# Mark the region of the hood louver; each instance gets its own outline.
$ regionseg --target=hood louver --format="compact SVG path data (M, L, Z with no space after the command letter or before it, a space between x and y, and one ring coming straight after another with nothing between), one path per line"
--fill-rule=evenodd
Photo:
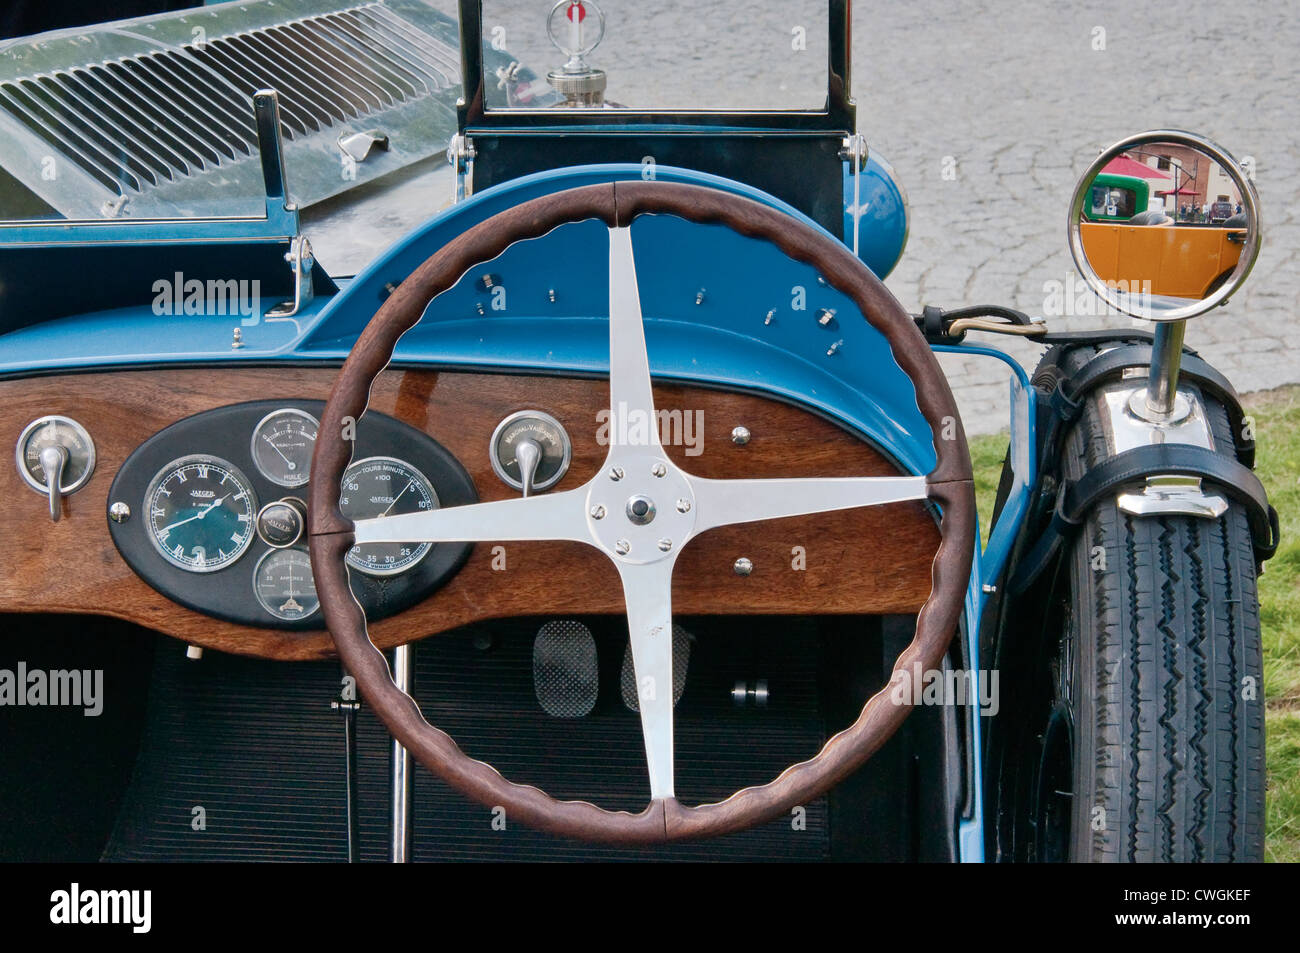
M0 140L0 166L65 218L256 214L262 200L251 102L253 92L267 87L278 91L289 188L297 204L304 206L441 150L455 130L455 101L460 92L459 55L454 43L455 23L418 4L371 3L332 9L329 3L276 0L254 4L241 3L90 28L95 45L118 48L137 38L150 48L93 62L70 63L67 54L79 48L67 35L47 35L0 48ZM371 129L387 137L389 148L359 163L348 159L338 140ZM279 13L283 21L225 32L254 13L265 21ZM191 39L176 46L156 42L168 34ZM22 72L14 68L29 64L44 68Z

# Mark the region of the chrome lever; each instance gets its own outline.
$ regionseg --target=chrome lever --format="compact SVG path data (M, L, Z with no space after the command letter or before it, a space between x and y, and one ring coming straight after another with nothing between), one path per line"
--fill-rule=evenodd
M69 452L64 446L52 445L42 449L39 456L40 464L44 473L48 495L51 521L58 522L61 516L61 508L63 475L69 459Z
M515 455L520 467L520 473L523 497L531 496L537 470L542 458L542 449L538 443L529 439L524 439L519 441L515 449Z

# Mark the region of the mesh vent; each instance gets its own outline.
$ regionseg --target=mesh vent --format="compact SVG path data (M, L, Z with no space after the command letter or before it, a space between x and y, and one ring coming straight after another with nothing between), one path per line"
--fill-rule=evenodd
M675 708L682 696L687 678L690 656L690 645L693 637L679 624L674 624L673 629L672 663L673 683L673 704ZM630 642L625 649L620 681L621 693L625 706L632 711L639 712L639 705L632 651Z
M282 135L287 142L374 114L460 84L458 55L454 49L376 3L184 46L0 83L0 108L102 185L118 194L137 193L246 158L257 152L250 102L255 91L271 87L279 92Z
M571 621L556 621L543 624L535 638L533 651L533 671L534 689L538 702L547 713L558 718L578 718L590 714L597 700L599 679L596 644L590 629L584 624Z

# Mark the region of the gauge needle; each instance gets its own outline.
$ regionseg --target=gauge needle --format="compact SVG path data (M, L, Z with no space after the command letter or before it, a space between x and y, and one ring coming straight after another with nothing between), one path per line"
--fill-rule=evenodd
M415 484L408 482L407 486L393 499L383 513L379 514L381 517L386 516L399 499L404 495L406 491L410 489Z
M287 457L269 436L264 436L263 438L282 458L288 465L291 470L296 468L296 464Z
M185 519L169 525L159 531L160 535L166 535L173 529L188 522L204 518L209 512L222 504L231 494L227 495L214 501L198 513Z

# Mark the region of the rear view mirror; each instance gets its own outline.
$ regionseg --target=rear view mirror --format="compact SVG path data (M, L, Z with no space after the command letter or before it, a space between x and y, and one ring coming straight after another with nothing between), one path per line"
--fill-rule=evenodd
M1231 155L1207 139L1190 133L1164 130L1133 135L1103 151L1082 176L1072 198L1069 216L1069 245L1077 267L1092 289L1114 309L1135 317L1162 322L1182 320L1203 313L1224 302L1244 282L1258 254L1261 239L1257 195L1250 179Z

